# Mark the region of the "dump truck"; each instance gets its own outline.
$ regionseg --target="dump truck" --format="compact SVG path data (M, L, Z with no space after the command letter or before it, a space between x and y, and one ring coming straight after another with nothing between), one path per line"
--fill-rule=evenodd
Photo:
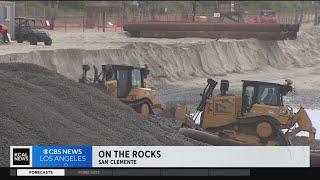
M97 67L93 65L94 71L94 75L93 80L87 79L87 73L90 69L90 65L82 65L83 72L82 76L79 80L80 83L85 83L96 87L103 88L107 89L112 98L117 99L124 103L129 105L137 112L145 115L150 114L154 114L154 109L158 109L162 110L165 109L165 105L161 101L157 99L156 94L156 90L152 87L147 87L145 81L150 71L147 66L143 67L136 67L132 66L122 65L106 64L101 66L101 71L99 74Z
M238 145L244 144L277 146L275 145L287 146L291 144L291 138L300 132L304 131L309 133L308 144L313 144L315 140L316 129L313 126L311 121L303 107L300 108L297 113L293 113L293 108L283 104L283 100L287 93L293 90L292 81L287 79L284 84L271 83L267 82L243 80L242 95L238 96L227 93L229 88L229 80L221 80L219 95L213 96L213 91L218 83L212 79L207 79L207 85L201 94L201 101L198 106L195 114L191 115L188 109L185 105L176 107L175 115L177 118L185 120L184 127L181 131L186 136L199 140L206 139L207 142L211 141L221 141L220 145L224 145L223 143ZM196 118L200 118L200 124L195 123Z

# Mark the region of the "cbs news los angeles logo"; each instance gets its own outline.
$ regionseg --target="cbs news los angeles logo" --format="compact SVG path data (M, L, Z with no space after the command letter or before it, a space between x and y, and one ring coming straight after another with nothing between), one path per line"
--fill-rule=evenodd
M32 167L32 146L10 146L10 167Z

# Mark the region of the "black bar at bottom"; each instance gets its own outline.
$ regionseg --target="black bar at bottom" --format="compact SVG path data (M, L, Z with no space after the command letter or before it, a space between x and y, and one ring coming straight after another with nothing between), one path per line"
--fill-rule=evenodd
M160 173L160 169L144 169L141 168L137 169L113 169L113 176L158 176L162 175Z
M17 176L17 169L10 169L10 170L9 174L10 172L10 176Z
M250 169L209 169L209 176L250 176Z
M208 176L209 174L208 169L161 169L161 176Z
M65 169L65 175L68 176L250 176L250 169L203 169L199 168L195 169L185 168L176 168L160 169L154 168L150 169L146 168L131 168L133 169L125 168L121 168L117 169Z
M191 173L200 170L195 174L200 176L199 172L203 171L204 176L265 176L282 176L287 177L288 175L293 176L304 176L306 177L310 175L315 176L320 176L320 167L312 167L310 168L229 168L231 169L225 168L131 168L117 168L77 169L65 169L65 175L68 176L117 176L133 175L140 176L158 176L160 173L160 176L176 175L177 176L192 176ZM0 167L0 177L9 177L16 176L17 170L22 168ZM205 175L205 171L207 171L207 175ZM25 168L28 169L33 169L31 168ZM187 173L182 173L187 171ZM130 171L127 170L130 169ZM99 173L96 172L99 171Z
M113 174L112 169L65 169L65 176L112 176Z

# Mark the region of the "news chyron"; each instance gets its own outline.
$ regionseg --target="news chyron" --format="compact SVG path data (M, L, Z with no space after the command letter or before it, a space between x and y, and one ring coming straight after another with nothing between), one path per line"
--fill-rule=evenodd
M83 168L87 169L94 168L120 168L124 167L131 168L188 168L245 167L310 167L310 146L269 146L265 147L255 146L235 146L231 148L228 146L10 146L10 167L17 169L17 175L25 176L38 175L65 175L64 169L79 168Z

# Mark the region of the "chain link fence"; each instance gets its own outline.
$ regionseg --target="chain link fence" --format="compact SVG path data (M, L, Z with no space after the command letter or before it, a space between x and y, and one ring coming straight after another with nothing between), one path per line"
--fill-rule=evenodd
M58 7L55 13L54 22L54 31L71 32L98 32L107 31L118 32L123 30L123 25L127 23L138 23L142 22L146 23L155 21L164 23L179 22L192 22L196 21L200 23L203 22L220 23L236 23L231 19L238 20L235 18L240 15L243 23L252 23L261 14L261 9L253 8L248 5L249 1L225 1L225 5L217 1L120 1L110 3L105 7L117 7L116 11L101 13L98 8L89 10L86 6L83 8L76 10L68 10ZM292 4L284 10L276 10L276 15L280 22L289 24L300 23L312 23L315 18L315 11L311 9L307 11L300 8L298 2L292 1ZM33 6L27 1L16 2L16 16L40 18L44 20L48 20L48 12L50 9L37 6ZM217 16L218 12L222 14L226 12L231 18L227 17L221 22L221 17Z

